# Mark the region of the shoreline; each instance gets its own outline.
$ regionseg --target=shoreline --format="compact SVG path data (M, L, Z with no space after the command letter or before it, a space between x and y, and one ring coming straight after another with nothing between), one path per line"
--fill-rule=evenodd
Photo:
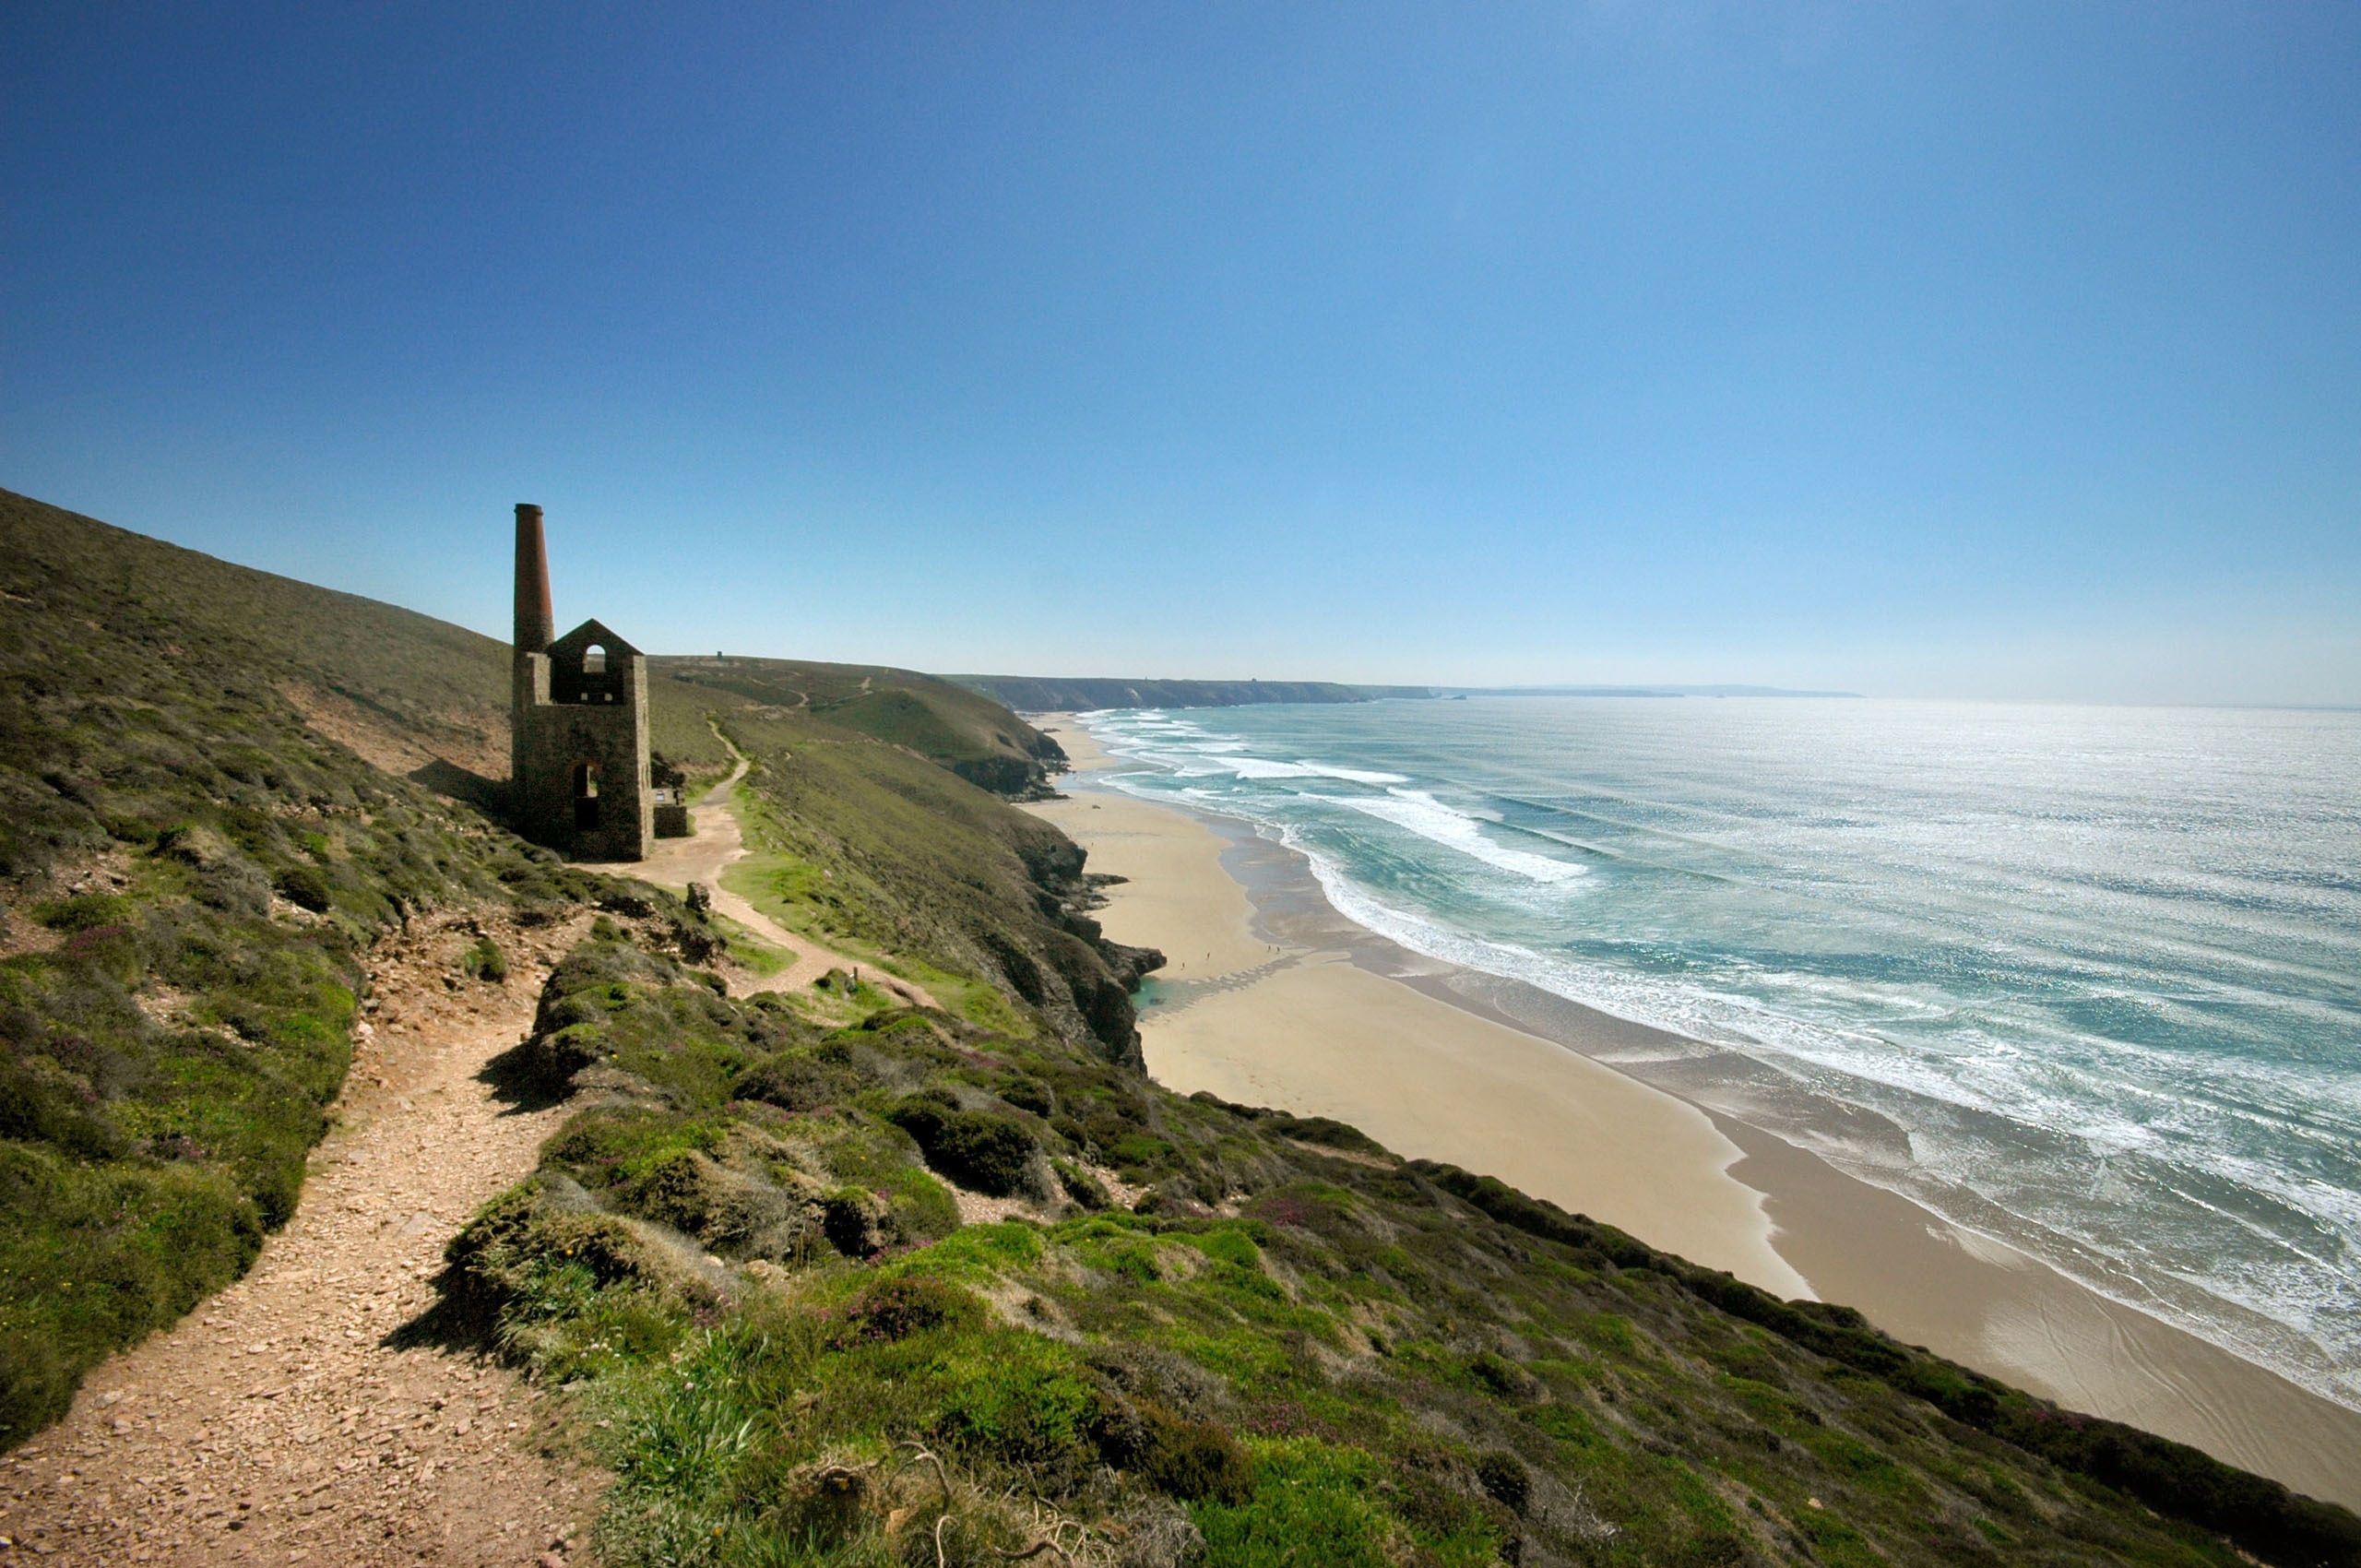
M1415 953L1351 922L1326 899L1303 857L1237 823L1090 785L1087 775L1110 761L1070 714L1038 719L1070 752L1074 794L1029 807L1084 845L1094 870L1124 876L1097 914L1111 938L1163 948L1169 960L1143 991L1140 1027L1150 1074L1171 1088L1345 1120L1402 1156L1433 1158L1482 1172L1784 1296L1812 1294L1855 1307L1889 1333L2060 1403L2185 1442L2314 1496L2361 1508L2361 1415L2164 1320L2106 1297L2017 1248L1952 1224L1909 1198L1853 1176L1809 1149L1685 1092L1727 1051Z

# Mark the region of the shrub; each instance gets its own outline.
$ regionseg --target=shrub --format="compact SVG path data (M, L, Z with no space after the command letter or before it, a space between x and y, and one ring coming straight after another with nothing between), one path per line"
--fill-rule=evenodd
M1051 1090L1038 1079L1019 1075L1003 1083L999 1088L1000 1097L1013 1106L1046 1119L1051 1116L1055 1109L1055 1100Z
M508 962L503 950L489 935L478 937L462 956L459 966L463 974L471 979L489 983L504 983L508 974Z
M952 1282L926 1275L870 1281L841 1309L845 1324L829 1340L830 1348L843 1350L867 1343L900 1341L916 1334L940 1328L972 1328L983 1323L984 1304L973 1293Z
M115 895L81 895L40 905L32 911L39 923L60 932L72 933L124 925L136 918L136 911L131 900Z
M631 1211L695 1238L706 1248L725 1253L780 1253L794 1248L810 1228L803 1210L785 1191L722 1165L694 1148L681 1148L654 1159L621 1194Z
M1088 1431L1099 1408L1100 1395L1064 1346L1022 1329L1003 1329L964 1339L946 1367L949 1381L933 1430L947 1442L1006 1464L1080 1476L1097 1456Z
M1263 1123L1278 1135L1299 1141L1365 1155L1382 1156L1388 1153L1382 1146L1358 1129L1327 1117L1299 1118L1282 1111L1267 1113Z
M1014 1120L988 1112L945 1110L932 1099L912 1097L897 1105L888 1117L917 1141L932 1166L962 1185L990 1195L1011 1196L1026 1189L1030 1164L1038 1147L1028 1131Z
M1519 1515L1526 1512L1530 1501L1531 1477L1524 1462L1514 1454L1503 1449L1493 1449L1479 1455L1475 1462L1477 1478L1488 1494Z
M1375 1465L1369 1453L1303 1437L1258 1441L1254 1454L1255 1486L1246 1499L1235 1504L1205 1500L1192 1512L1205 1539L1210 1561L1263 1563L1294 1568L1385 1568L1394 1560L1388 1549L1389 1523L1377 1497Z
M1056 1158L1051 1161L1051 1168L1061 1185L1072 1201L1084 1209L1095 1212L1112 1206L1113 1200L1109 1192L1098 1179L1085 1168L1064 1158Z
M1518 1364L1489 1349L1479 1352L1467 1362L1467 1370L1474 1381L1487 1392L1499 1398L1522 1403L1536 1398L1544 1391L1538 1380Z
M754 1065L740 1077L732 1089L737 1099L765 1102L790 1111L807 1111L841 1101L859 1090L860 1076L838 1060L833 1060L817 1051L788 1051Z
M1134 1408L1127 1402L1113 1403L1097 1424L1101 1455L1118 1468L1129 1470L1157 1488L1188 1503L1207 1499L1231 1505L1244 1503L1253 1491L1252 1467L1238 1441L1212 1423L1184 1419L1155 1401L1143 1401Z
M886 1200L866 1188L848 1186L831 1191L822 1198L822 1231L827 1241L838 1252L848 1257L869 1257L882 1251L892 1234L892 1209Z
M330 909L333 899L333 887L325 874L315 866L297 865L280 872L272 884L279 894L299 907L315 913L325 913Z

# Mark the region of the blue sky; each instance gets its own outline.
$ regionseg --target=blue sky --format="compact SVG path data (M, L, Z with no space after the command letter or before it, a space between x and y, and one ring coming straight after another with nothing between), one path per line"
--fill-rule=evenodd
M18 0L0 18L0 483L148 533L504 633L509 506L548 507L561 624L596 612L643 646L875 660L941 670L1477 682L1739 680L1920 695L2361 703L2361 8L2348 5L1555 6L104 6Z

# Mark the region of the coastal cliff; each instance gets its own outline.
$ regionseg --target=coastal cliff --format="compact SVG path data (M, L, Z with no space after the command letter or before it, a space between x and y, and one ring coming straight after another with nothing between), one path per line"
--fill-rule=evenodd
M787 935L857 961L794 992L766 985L790 956L694 899L560 861L509 834L499 807L505 649L426 617L227 564L0 493L0 1432L18 1444L65 1411L84 1372L235 1279L291 1213L397 938L458 918L555 946L526 1036L494 1065L503 1094L556 1117L535 1170L451 1237L434 1311L404 1331L492 1353L547 1392L545 1420L611 1472L597 1545L610 1564L809 1562L1833 1563L2337 1563L2361 1559L2361 1520L2130 1428L2074 1415L1885 1336L1840 1306L1785 1301L1473 1172L1398 1157L1347 1125L1164 1091L1141 1072L1131 993L1158 956L1105 940L1081 850L968 778L961 764L1051 759L1050 742L984 698L902 672L765 660L659 660L650 690L657 745L699 792L747 759L727 802L747 846L724 880ZM501 986L507 963L488 933L432 990Z

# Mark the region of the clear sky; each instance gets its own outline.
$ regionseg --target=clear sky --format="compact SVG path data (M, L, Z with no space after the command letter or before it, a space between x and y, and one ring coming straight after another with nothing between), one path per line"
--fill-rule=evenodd
M2361 5L1382 5L111 6L10 0L0 26L0 485L214 552L505 633L510 505L547 506L561 626L595 612L642 646L889 661L933 670L1473 682L1740 680L1915 695L2361 702Z

